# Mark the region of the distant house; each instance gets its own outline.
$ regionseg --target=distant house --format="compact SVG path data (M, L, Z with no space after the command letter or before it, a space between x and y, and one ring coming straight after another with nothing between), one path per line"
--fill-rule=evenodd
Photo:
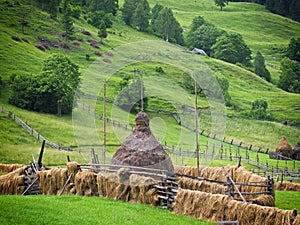
M201 49L195 48L191 51L195 53L197 53L203 55L207 55L205 51Z

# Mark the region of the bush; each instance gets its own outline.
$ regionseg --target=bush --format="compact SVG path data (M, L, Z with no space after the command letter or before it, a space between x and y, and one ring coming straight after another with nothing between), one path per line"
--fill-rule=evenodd
M267 119L268 117L267 111L268 105L267 101L266 101L262 99L257 99L252 103L251 114L252 117L258 119Z

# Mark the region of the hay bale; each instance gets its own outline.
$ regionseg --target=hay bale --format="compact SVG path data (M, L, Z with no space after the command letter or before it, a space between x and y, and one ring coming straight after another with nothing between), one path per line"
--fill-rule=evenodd
M298 183L293 183L285 181L281 182L275 182L274 186L275 190L291 191L295 191L300 192L300 184Z
M283 156L291 158L289 157L291 157L292 149L291 145L288 142L286 138L287 137L282 137L278 144L276 148L276 153L280 153Z
M25 188L25 183L24 185L25 177L25 172L26 166L24 166L22 167L17 169L11 172L6 175L2 176L0 176L0 194L21 194L24 192Z
M17 169L21 168L25 166L24 164L0 164L0 174L7 174Z
M300 142L298 142L293 149L291 154L291 158L295 160L300 160Z
M126 165L140 167L147 167L157 169L167 170L170 174L174 174L174 170L172 162L170 158L164 150L162 146L156 139L152 133L150 129L149 122L149 118L145 112L139 112L137 115L135 120L136 124L135 129L124 141L120 147L116 152L113 157L111 161L111 165Z
M210 221L214 222L221 221L227 221L238 220L240 225L267 225L271 224L273 225L292 224L296 217L294 210L283 210L272 207L261 206L249 203L246 203L227 198L227 196L218 194L213 194L197 191L186 190L180 188L175 199L174 208L173 206L174 213L179 214L183 214Z
M76 194L78 195L91 196L97 196L98 194L98 189L97 184L96 175L94 172L86 170L82 170L84 171L81 171L76 174L74 179L75 185Z

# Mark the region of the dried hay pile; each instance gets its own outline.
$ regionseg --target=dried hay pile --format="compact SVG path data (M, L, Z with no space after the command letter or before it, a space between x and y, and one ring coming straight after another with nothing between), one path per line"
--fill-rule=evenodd
M11 172L7 174L8 175L0 176L0 194L21 194L24 192L25 188L25 183L24 185L25 177L25 170L26 166L23 166L23 167L16 169L12 172Z
M183 214L206 220L215 222L220 221L233 221L238 220L240 225L270 225L268 224L277 225L288 224L292 225L296 218L296 211L290 210L283 210L273 207L269 207L246 203L230 199L227 196L218 194L212 194L204 192L179 189L176 197L173 209L175 214Z
M197 180L189 179L185 179L179 178L179 187L194 190L202 191L217 194L224 194L228 187L221 184L211 183L207 186L207 182ZM261 184L266 184L267 179L263 177L257 175L251 172L246 170L245 167L231 166L226 166L225 169L235 182L246 182L244 183L253 182L266 182ZM222 167L200 167L200 177L226 182L226 173ZM275 206L274 197L269 195L264 195L252 194L243 196L249 200L255 200L257 204L260 204L270 206ZM184 174L192 176L197 176L197 167L175 167L175 172L179 174ZM237 185L238 189L242 192L266 192L266 187L262 187L248 186ZM239 195L235 195L234 197L239 197Z
M67 168L53 168L49 170L39 171L37 174L38 179L39 183L39 187L41 188L43 194L50 195L55 195L60 194L61 191L71 173L72 173L72 175L70 181L69 180L70 185L66 185L66 187L63 193L75 194L74 182L76 174L81 171L81 170L77 163L73 162L71 162L67 164Z
M280 153L283 156L291 158L289 157L291 157L292 149L291 145L288 142L286 138L287 137L282 137L278 144L276 148L276 153Z
M285 181L281 182L275 182L274 186L275 190L291 191L295 191L300 192L300 184L298 183L293 183Z
M148 177L141 176L134 174L129 175L131 176L125 176L129 179L125 180L124 171L117 173L101 172L97 175L98 192L100 196L126 201L155 205L158 203L158 198L156 190L153 186L156 182L152 178Z
M225 194L226 190L227 192L227 187L223 185L206 181L195 180L190 178L184 177L178 177L177 181L178 183L178 187L183 189L196 190L210 193L217 194Z
M75 176L75 180L74 178L75 184L76 195L93 196L97 196L98 194L98 190L97 185L96 174L92 171L85 170L78 172Z
M291 158L295 160L300 160L300 142L298 142L293 149L291 154Z
M125 165L141 167L145 167L157 169L167 170L170 174L174 174L174 170L172 162L170 158L164 150L162 146L156 139L152 133L150 129L149 122L149 118L145 112L139 112L137 115L135 120L136 122L135 130L126 138L120 147L116 152L113 157L111 161L111 165Z
M43 171L39 171L37 174L38 179L39 183L39 187L41 188L43 194L50 195L55 195L59 194L62 189L68 178L68 170L64 168L51 168L53 169Z
M24 164L0 164L0 174L7 174L17 169L21 168L25 166Z

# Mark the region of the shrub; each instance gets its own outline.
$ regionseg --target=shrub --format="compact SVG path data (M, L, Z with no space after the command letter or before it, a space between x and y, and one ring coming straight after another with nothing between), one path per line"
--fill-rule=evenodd
M110 59L106 58L104 58L103 61L107 63L112 63L112 61Z
M84 31L83 29L82 34L89 36L91 36L91 33L89 31L85 30Z
M251 116L257 119L266 119L268 116L267 111L268 105L267 101L266 101L262 99L259 99L255 100L252 104L251 112Z
M23 41L27 43L29 43L29 40L26 38L22 38Z
M98 51L93 52L95 53L95 55L99 56L99 57L103 55L100 53L102 52Z
M12 36L12 39L15 41L21 42L22 40L17 36Z
M38 44L36 45L35 46L35 47L43 51L46 51L46 49L42 44Z
M113 55L113 53L109 51L107 51L106 54L107 55L112 57Z
M88 54L86 54L86 60L89 61L90 57L90 55Z

